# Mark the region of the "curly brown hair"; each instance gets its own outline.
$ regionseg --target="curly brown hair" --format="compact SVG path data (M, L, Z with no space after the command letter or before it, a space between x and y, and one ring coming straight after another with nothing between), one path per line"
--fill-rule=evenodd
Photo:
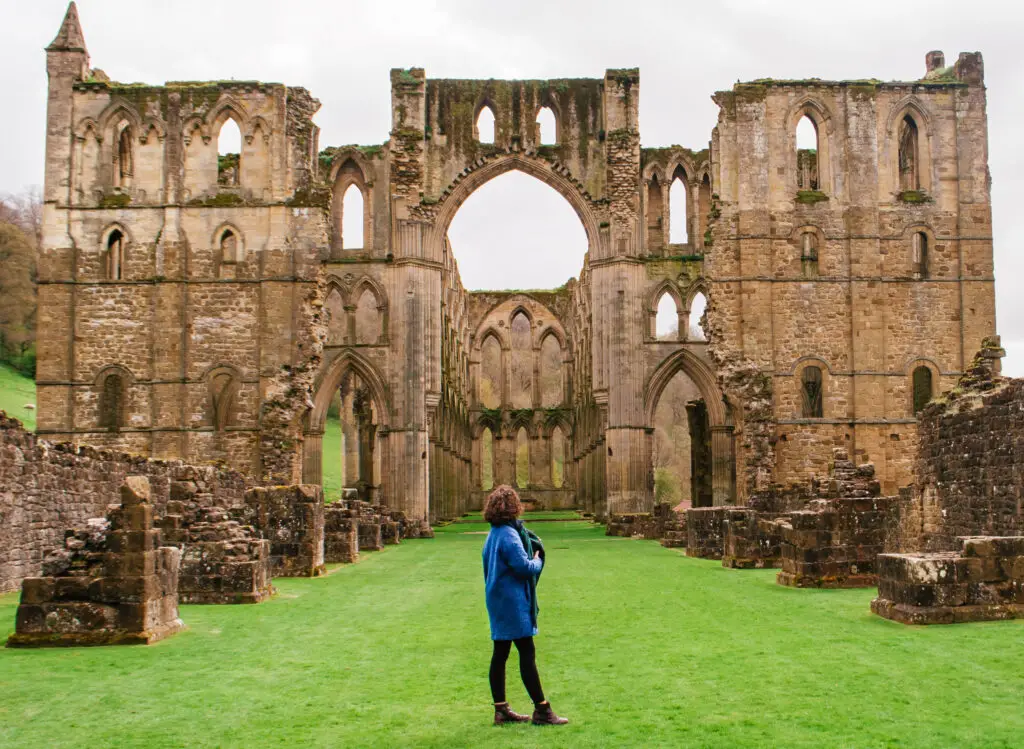
M522 513L522 506L517 492L510 485L499 485L489 494L484 511L484 518L494 526L513 521Z

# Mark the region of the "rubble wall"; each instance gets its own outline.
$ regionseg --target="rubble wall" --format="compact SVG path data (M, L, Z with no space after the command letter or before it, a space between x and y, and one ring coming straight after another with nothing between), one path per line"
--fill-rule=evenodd
M121 484L128 475L145 476L150 479L152 504L157 515L163 515L169 500L171 482L194 482L197 489L225 508L243 504L246 480L240 473L211 466L197 467L177 461L158 461L124 453L67 444L52 444L25 430L19 422L0 412L0 593L16 589L23 578L39 576L44 555L63 544L65 530L84 526L88 518L105 516L109 504L117 504Z

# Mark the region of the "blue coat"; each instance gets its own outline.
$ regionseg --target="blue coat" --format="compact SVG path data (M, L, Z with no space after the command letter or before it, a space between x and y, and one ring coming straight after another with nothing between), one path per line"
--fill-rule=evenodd
M516 528L509 524L492 526L482 552L486 602L490 623L492 640L512 640L537 635L536 621L531 613L531 591L530 580L539 575L543 567L543 561L529 558Z

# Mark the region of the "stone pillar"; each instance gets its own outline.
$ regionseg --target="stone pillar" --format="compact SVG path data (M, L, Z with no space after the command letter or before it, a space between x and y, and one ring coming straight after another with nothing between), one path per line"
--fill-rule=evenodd
M735 504L735 466L733 426L712 426L711 431L712 473L712 489L714 506L718 506Z
M307 484L322 484L323 477L322 470L322 444L323 432L319 433L308 433L303 436L303 482Z

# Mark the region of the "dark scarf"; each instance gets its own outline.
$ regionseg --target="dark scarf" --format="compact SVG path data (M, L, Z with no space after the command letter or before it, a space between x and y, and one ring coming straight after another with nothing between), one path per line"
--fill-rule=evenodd
M539 537L533 532L525 527L522 520L517 519L512 524L519 534L528 558L532 559L535 552L539 554L542 562L545 558L545 550ZM532 625L536 628L539 609L536 588L541 572L536 575L529 578L529 593Z

